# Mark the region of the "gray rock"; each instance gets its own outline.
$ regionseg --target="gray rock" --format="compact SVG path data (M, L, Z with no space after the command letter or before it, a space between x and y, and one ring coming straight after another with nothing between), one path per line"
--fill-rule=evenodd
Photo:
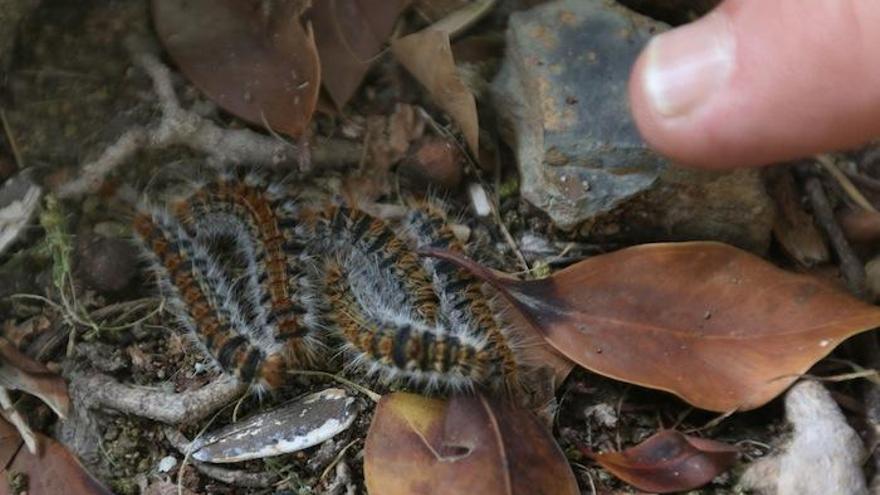
M677 168L647 147L638 132L627 107L627 80L634 60L651 35L669 28L608 1L598 0L561 0L511 15L507 38L507 52L504 64L491 89L502 124L504 136L516 152L521 178L521 194L530 202L547 213L557 226L568 231L580 226L586 235L634 242L695 239L721 240L756 251L764 251L769 242L774 210L757 171L741 171L728 174L701 172Z

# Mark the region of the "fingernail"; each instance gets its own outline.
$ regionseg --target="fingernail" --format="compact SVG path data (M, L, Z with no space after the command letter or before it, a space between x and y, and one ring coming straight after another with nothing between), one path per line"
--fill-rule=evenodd
M647 60L643 76L644 89L650 103L655 111L665 117L684 116L694 111L709 100L728 80L734 64L735 42L726 18L721 13L714 13L699 21L656 36L649 44L647 51Z

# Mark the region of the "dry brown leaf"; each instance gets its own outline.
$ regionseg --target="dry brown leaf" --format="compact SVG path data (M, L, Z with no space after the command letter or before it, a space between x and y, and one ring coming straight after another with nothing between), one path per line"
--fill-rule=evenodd
M304 4L303 0L282 0L274 2L255 0L153 0L152 9L157 32L164 45L183 73L212 100L229 112L256 125L267 125L273 129L295 137L302 135L307 128L316 105L320 83L320 69L317 51L311 29L304 28L299 19Z
M0 387L12 390L19 390L35 396L51 407L55 413L62 417L66 417L71 407L66 384L60 376L50 371L40 363L33 360L20 352L5 338L0 337Z
M398 17L409 4L411 0L321 0L314 3L308 15L314 27L315 39L320 59L323 84L338 109L342 108L354 94L373 61L390 35Z
M467 144L474 156L478 156L479 124L475 97L467 86L459 76L451 50L450 37L468 27L488 12L494 4L494 0L483 0L473 3L421 31L392 41L391 48L396 58L427 90L433 102L446 112L460 128Z
M0 417L0 469L5 469L16 455L23 443L23 441L16 428L10 423Z
M441 19L466 6L471 0L414 0L414 9L420 16L433 23Z
M18 491L13 492L9 484L12 473L24 475L28 495L113 495L110 491L88 473L75 457L63 445L48 437L37 434L43 449L39 455L33 455L25 449L19 448L11 462L0 466L0 495L18 495ZM0 418L0 440L8 431L9 425Z
M781 393L798 377L847 338L880 325L880 310L809 276L786 272L747 252L716 242L646 244L591 258L541 280L521 281L501 276L455 254L439 251L426 252L458 263L493 284L521 312L555 349L581 366L608 377L674 393L695 406L714 411L746 410L761 406Z
M395 393L382 398L378 406L366 440L364 468L368 493L387 495L423 495L441 493L445 495L547 494L560 495L579 493L575 479L565 458L548 431L530 412L490 401L482 396L454 397L445 401L403 393Z
M837 214L837 218L848 240L857 243L872 243L880 239L880 213L862 210L845 210Z
M347 178L345 188L354 204L363 204L372 202L390 192L393 183L390 173L392 167L404 157L412 142L421 138L424 133L426 123L419 108L409 104L397 104L391 116L375 115L367 117L366 125L367 129L366 144L367 156L362 170L357 174Z
M736 447L716 441L685 435L673 430L664 430L650 437L638 445L620 452L610 452L597 454L587 451L583 452L619 478L641 490L657 493L667 493L691 490L704 485L731 467L737 461L738 451Z
M825 239L816 226L811 215L804 211L791 171L786 169L782 169L768 176L768 187L776 203L778 214L773 226L773 234L787 254L803 266L810 267L827 262L830 256Z

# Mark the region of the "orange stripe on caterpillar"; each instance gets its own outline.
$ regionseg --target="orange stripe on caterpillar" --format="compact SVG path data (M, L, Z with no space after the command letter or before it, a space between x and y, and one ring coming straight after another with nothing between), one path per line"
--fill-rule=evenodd
M263 308L254 324L256 332L262 329L287 348L288 358L294 366L306 366L314 359L320 344L313 330L304 320L308 311L298 300L296 280L302 276L302 268L289 251L291 224L296 220L282 209L285 202L291 201L277 184L265 185L263 180L254 174L243 176L225 176L200 188L174 206L175 215L186 224L191 232L205 230L211 235L235 236L235 229L223 223L239 222L245 238L239 239L239 245L249 245L254 254L245 261L245 269L251 276L251 304ZM212 222L212 215L225 215L224 222Z
M430 275L425 270L416 254L398 234L383 220L372 216L361 210L343 207L331 207L328 211L327 216L330 227L330 235L343 239L349 244L346 249L357 248L359 254L380 257L380 268L390 269L403 286L405 293L418 314L429 322L435 322L439 308Z
M425 263L432 268L436 278L434 284L438 291L445 292L448 304L451 308L445 308L447 313L451 310L461 312L471 317L475 332L487 337L489 345L500 361L500 365L508 382L512 384L518 383L519 360L502 326L496 318L496 313L483 290L483 283L471 274L443 260L429 260ZM414 204L414 210L408 217L407 222L419 245L427 245L465 254L465 249L448 224L446 212L438 205L430 201Z
M448 391L472 390L477 387L495 389L503 386L503 377L493 364L494 358L481 342L469 340L410 318L405 314L387 315L362 307L345 271L337 262L329 260L325 268L325 287L331 311L327 318L355 356L354 365L364 369L369 374L378 374L386 382L402 380L424 387L429 391L437 389Z
M168 218L160 214L139 213L134 220L134 230L151 257L156 272L170 293L174 307L178 309L181 321L194 333L205 348L223 370L236 376L242 381L250 383L256 380L265 386L274 387L280 385L283 372L279 374L279 361L284 362L280 355L265 355L263 351L252 345L236 326L235 317L236 308L230 307L223 294L216 293L222 289L217 280L211 280L213 267L183 230Z

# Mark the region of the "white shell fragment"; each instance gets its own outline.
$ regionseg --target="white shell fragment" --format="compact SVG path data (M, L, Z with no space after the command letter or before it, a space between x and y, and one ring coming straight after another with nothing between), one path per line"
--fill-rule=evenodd
M42 189L20 173L19 175L7 181L0 190L0 253L5 252L9 245L16 240L24 229L29 223L38 208Z
M333 388L312 394L269 411L252 416L243 421L228 426L193 441L192 456L195 460L212 463L229 463L274 456L294 452L322 443L350 427L359 412L356 400L341 389Z
M481 184L477 182L473 182L468 185L468 192L471 202L471 204L477 216L482 217L488 217L492 212L492 205L485 190Z
M792 438L779 454L766 457L754 462L747 468L740 481L741 486L762 495L824 495L828 494L865 495L869 493L862 468L864 457L864 447L858 434L849 424L831 395L820 383L812 381L801 381L788 392L785 400L786 418L793 427Z
M162 473L168 473L177 465L177 461L176 457L170 455L161 459L158 464L157 470Z

